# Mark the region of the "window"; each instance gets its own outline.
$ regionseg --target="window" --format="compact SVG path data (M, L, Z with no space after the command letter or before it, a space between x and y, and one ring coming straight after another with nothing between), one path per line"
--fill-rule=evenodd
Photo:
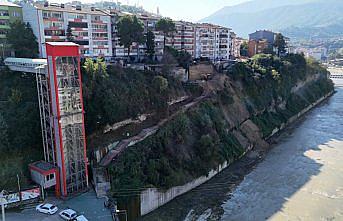
M0 20L0 25L8 25L8 20Z
M94 21L101 21L101 17L98 15L92 15L91 20Z
M73 41L77 44L82 45L89 45L89 42L87 41Z
M68 18L71 19L86 19L86 16L82 14L74 14L70 13L69 15L68 13Z
M107 31L107 25L105 24L92 24L92 28L93 32L100 31L108 32Z
M108 37L107 33L92 33L92 37L95 38L107 38Z
M0 16L9 16L9 15L8 11L2 10L0 12Z
M13 11L12 16L15 17L20 17L21 15L22 14L17 11Z
M55 178L55 174L53 173L54 174L50 174L46 176L46 181L49 181L54 179Z
M72 28L88 28L88 27L87 23L81 22L69 22L69 26Z
M65 31L63 30L44 30L44 34L47 36L65 36Z
M106 41L94 41L93 44L97 46L107 46L108 44L108 42Z

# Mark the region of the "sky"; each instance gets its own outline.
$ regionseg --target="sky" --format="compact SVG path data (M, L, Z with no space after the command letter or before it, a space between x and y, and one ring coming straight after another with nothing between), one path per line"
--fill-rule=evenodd
M161 15L172 18L172 19L181 20L191 21L195 22L210 15L223 7L238 4L250 0L118 0L121 4L137 5L141 6L148 11L156 13L158 6ZM89 3L95 0L81 0L83 2ZM116 2L117 0L112 1Z

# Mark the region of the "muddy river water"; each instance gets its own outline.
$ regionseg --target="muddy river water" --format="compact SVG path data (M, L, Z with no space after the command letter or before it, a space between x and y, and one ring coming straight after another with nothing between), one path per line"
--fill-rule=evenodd
M278 143L268 152L263 161L259 159L254 152L250 153L239 162L234 164L210 181L144 217L143 220L183 220L187 221L196 220L249 221L261 221L265 220L286 221L343 221L343 80L335 84L337 93L313 110L280 137Z

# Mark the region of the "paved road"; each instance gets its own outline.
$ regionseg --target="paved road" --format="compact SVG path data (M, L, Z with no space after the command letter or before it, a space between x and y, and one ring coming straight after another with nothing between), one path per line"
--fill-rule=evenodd
M103 207L103 199L97 199L94 192L92 191L87 193L86 193L74 198L67 201L61 201L53 199L48 199L47 202L53 203L58 206L59 212L63 209L68 207L73 209L81 214L84 214L86 218L90 221L111 221L112 219L108 210ZM6 213L6 221L60 221L62 220L57 214L53 215L47 215L38 213L33 209L26 209L19 213L10 212Z

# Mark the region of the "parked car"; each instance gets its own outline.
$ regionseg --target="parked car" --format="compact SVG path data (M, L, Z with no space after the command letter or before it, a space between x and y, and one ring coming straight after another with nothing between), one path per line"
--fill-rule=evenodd
M40 212L41 213L52 215L56 213L58 211L58 207L52 204L47 203L45 204L40 204L37 206L36 207L36 211Z
M80 215L78 216L74 219L72 220L75 221L88 221L88 220L84 215Z
M74 220L77 216L77 214L74 210L70 209L66 209L62 211L59 214L61 218L65 220L70 221Z

